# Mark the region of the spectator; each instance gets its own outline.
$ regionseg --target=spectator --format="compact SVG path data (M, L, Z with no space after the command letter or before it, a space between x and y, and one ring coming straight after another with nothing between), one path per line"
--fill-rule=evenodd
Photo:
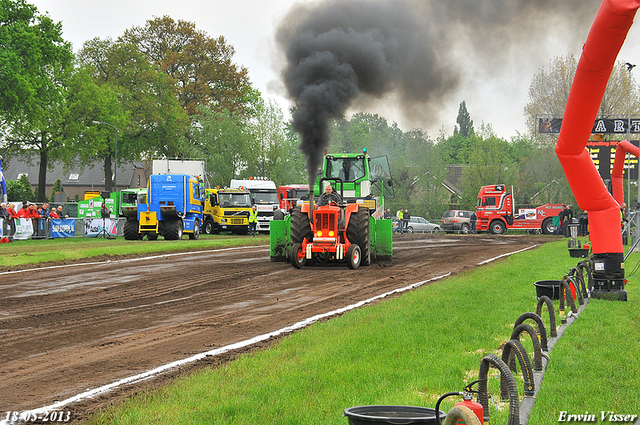
M49 202L45 201L37 210L40 216L44 218L46 218L48 217L50 212L49 207Z
M403 216L403 221L405 229L406 230L408 229L411 216L410 215L407 208L406 210L405 208Z
M580 236L584 236L583 237L588 235L588 212L585 210L583 210L580 215L578 219L579 221L579 232Z
M57 208L57 214L59 217L60 218L69 218L69 215L64 215L63 212L63 208L60 204Z
M20 209L17 213L19 218L25 218L28 216L28 212L29 202L26 200L22 202L22 205Z
M403 234L404 230L403 216L404 216L402 207L397 211L396 216L396 217L398 224L398 230L400 234Z
M254 205L249 213L248 221L249 227L249 233L251 237L255 237L257 233L256 229L257 225L257 215L256 206Z
M103 202L100 210L102 219L106 218L110 218L111 212L107 206L106 203Z
M556 230L556 235L562 235L563 233L563 227L565 216L565 214L567 206L563 204L562 209L558 215L559 223L558 221L558 226Z
M36 204L34 203L30 203L28 206L27 210L27 214L26 217L29 218L36 219L41 217L36 208Z
M471 233L477 233L476 230L476 226L477 216L475 212L472 212L470 219Z
M9 234L9 241L11 242L13 241L13 237L16 231L16 228L15 219L19 218L18 214L15 211L15 206L12 202L7 205L7 211L9 214L10 219L9 222L10 229Z
M390 208L389 208L385 211L384 215L384 219L390 219L392 218L392 214Z
M49 214L49 218L54 219L59 219L61 218L58 214L57 210L53 209Z
M10 213L7 211L7 207L5 203L1 203L0 206L0 217L3 221L2 228L2 233L3 237L7 237L8 234L10 229L9 222L11 219Z
M564 216L563 229L565 239L566 238L570 237L570 229L568 225L572 223L572 221L574 214L571 205L567 205Z

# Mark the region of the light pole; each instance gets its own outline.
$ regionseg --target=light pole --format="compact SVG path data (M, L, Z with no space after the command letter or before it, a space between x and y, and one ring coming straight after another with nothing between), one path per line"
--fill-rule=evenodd
M631 71L636 65L628 62L624 65L626 65L628 72L629 79L628 98L628 112L627 135L627 139L631 144L630 135L630 126L631 104ZM628 199L627 206L630 213L631 210L630 180L631 163L630 159L632 154L628 153L626 155L629 159L627 170L628 170ZM640 221L636 227L636 232L635 239L637 240L639 236L640 228ZM638 201L640 201L640 180L638 183ZM629 237L631 232L629 224L627 230L627 234ZM631 240L632 246L635 241ZM640 179L640 168L639 171L638 169ZM638 215L636 212L636 216Z
M113 191L116 192L117 190L117 135L118 131L116 127L113 125L105 122L99 121L93 121L93 124L100 125L98 124L103 124L107 125L111 127L115 130L115 146L114 161L115 165L114 168L114 172Z

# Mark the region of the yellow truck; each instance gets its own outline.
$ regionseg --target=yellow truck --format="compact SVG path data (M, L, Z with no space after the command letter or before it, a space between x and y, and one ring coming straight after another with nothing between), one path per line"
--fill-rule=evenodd
M236 234L248 234L248 217L252 207L251 200L251 193L245 189L239 189L219 188L206 189L206 195L203 216L203 228L205 233L210 234L216 234L222 231L230 231Z

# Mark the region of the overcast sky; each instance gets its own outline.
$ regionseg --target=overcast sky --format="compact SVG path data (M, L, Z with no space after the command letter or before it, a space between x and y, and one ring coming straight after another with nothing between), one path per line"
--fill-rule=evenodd
M196 28L213 37L222 35L235 50L234 62L247 68L253 85L261 91L264 97L276 101L287 117L290 104L286 98L278 71L276 58L275 29L296 1L290 0L170 0L113 0L107 3L83 0L29 0L42 13L46 12L54 21L62 23L63 37L73 44L74 51L78 50L84 41L97 37L114 39L133 26L143 26L146 20L166 15L174 19L195 22ZM590 17L589 24L579 28L572 37L558 37L551 40L539 32L531 34L527 50L536 45L535 38L540 36L540 42L534 52L514 52L502 57L502 61L494 63L482 63L480 54L466 62L461 70L462 80L457 93L439 107L440 113L437 118L423 121L405 118L394 108L386 108L382 105L374 105L367 112L379 113L391 122L396 121L404 131L417 127L424 128L433 139L442 127L447 134L452 134L460 102L465 101L477 129L482 122L491 124L498 135L507 139L526 131L523 111L528 99L528 90L532 77L555 56L579 55L591 22L597 11L597 7L592 10L581 10ZM640 24L635 24L618 59L640 65ZM552 27L559 24L550 19L549 33L557 34ZM566 1L584 9L583 1ZM636 80L640 80L640 66L634 73ZM512 49L519 49L517 43Z

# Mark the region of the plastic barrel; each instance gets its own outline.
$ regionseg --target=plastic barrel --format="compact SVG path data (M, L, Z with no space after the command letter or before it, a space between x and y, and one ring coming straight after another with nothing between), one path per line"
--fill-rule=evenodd
M435 409L422 407L410 406L378 405L372 405L370 406L364 406L352 407L344 410L344 416L348 417L349 425L393 424L437 424L437 420L435 414ZM447 412L440 411L440 418L443 422Z

